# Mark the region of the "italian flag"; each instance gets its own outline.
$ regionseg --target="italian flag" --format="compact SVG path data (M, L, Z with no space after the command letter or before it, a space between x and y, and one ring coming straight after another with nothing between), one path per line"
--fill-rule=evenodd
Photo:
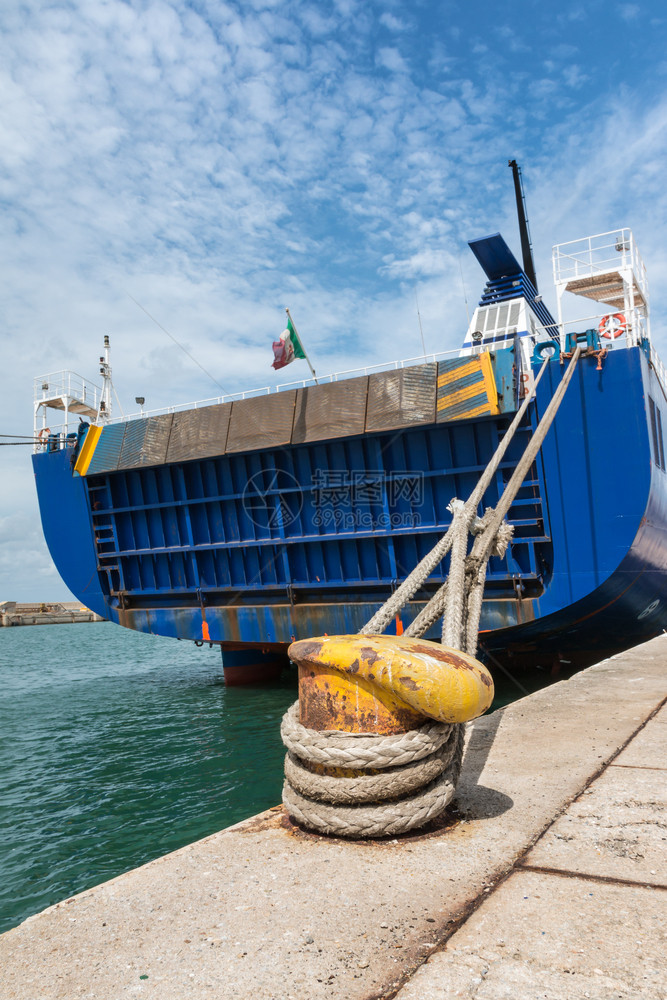
M291 317L288 317L288 321L287 328L282 332L278 341L273 342L274 360L271 366L276 370L286 366L296 359L306 359L306 356L292 322Z

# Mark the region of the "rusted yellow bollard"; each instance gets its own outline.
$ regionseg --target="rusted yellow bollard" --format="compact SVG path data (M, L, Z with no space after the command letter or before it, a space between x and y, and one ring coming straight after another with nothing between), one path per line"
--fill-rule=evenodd
M302 724L313 729L338 729L350 732L398 733L422 724L425 717L444 722L466 722L484 713L493 700L493 683L490 673L480 662L464 653L426 640L402 637L350 635L325 637L298 641L289 646L288 655L299 666L299 699Z
M415 828L442 812L453 793L461 763L462 731L458 724L479 716L491 705L494 684L485 666L466 654L425 640L391 636L348 635L301 640L290 645L289 654L299 667L299 703L285 717L282 734L289 751L286 763L285 807L298 821L314 829L349 836L375 836Z

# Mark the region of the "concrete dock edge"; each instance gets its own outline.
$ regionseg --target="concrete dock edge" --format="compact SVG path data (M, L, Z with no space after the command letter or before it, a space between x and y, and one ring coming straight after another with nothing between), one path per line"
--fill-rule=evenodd
M278 807L60 903L0 937L0 998L24 1000L133 997L310 1000L329 998L424 1000L576 997L663 1000L667 992L660 942L666 903L664 798L667 635L604 662L481 719L470 728L462 776L454 806L440 824L424 834L368 843L319 838L296 829Z

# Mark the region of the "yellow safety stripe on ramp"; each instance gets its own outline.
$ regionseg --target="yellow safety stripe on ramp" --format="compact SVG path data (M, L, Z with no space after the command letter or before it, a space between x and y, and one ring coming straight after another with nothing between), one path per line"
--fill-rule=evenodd
M497 389L490 354L486 352L471 358L458 360L454 362L440 362L437 380L437 418L440 423L445 420L466 419L483 415L497 415L500 411Z
M80 450L74 469L80 476L85 476L91 461L103 429L101 426L91 426L88 430L85 438Z
M459 381L467 376L476 376L479 372L479 358L475 357L467 362L463 362L450 370L438 374L437 383L439 388Z
M480 355L481 368L488 399L491 409L491 414L495 415L500 412L498 401L498 397L497 390L490 354L486 352Z

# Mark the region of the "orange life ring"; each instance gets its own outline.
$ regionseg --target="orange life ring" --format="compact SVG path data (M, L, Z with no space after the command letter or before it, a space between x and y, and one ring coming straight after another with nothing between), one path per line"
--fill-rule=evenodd
M48 438L51 432L49 427L44 427L38 432L37 437L39 443L44 444Z
M603 317L599 325L599 332L601 336L607 339L613 339L617 338L626 332L627 324L625 316L619 312L615 314L609 314Z

